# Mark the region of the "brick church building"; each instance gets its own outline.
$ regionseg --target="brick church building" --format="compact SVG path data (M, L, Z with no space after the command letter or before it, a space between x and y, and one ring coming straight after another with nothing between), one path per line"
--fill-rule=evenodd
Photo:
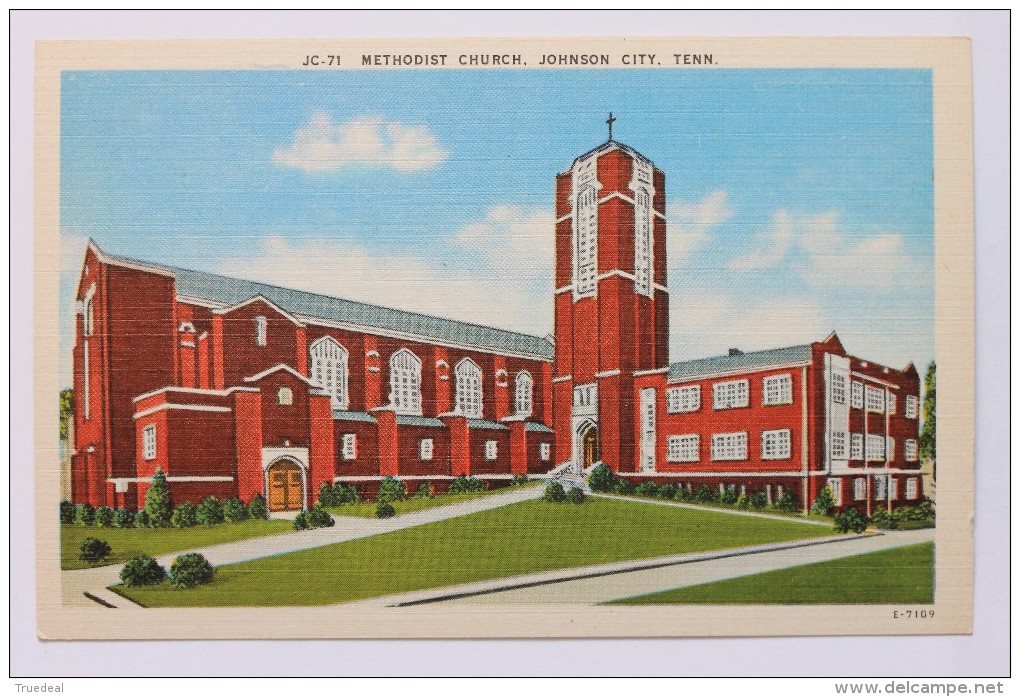
M602 461L621 477L778 495L788 490L804 509L827 484L840 504L868 511L920 498L918 443L919 377L912 364L898 371L848 355L835 334L811 344L673 363L668 359L669 313L666 262L665 175L634 149L612 139L575 160L556 180L555 340L122 257L88 244L77 294L74 363L74 451L71 458L72 500L116 507L139 508L157 467L166 474L174 501L265 495L273 511L310 507L324 482L352 483L370 495L383 477L401 478L411 492L423 481L441 489L456 476L477 476L492 486L506 485L514 476L586 471Z

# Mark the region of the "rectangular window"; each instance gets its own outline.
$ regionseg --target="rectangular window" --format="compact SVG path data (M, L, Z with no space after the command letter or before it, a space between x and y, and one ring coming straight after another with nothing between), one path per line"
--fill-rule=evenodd
M864 460L864 445L863 434L859 433L851 433L850 436L850 459L855 460Z
M691 386L677 387L671 388L666 390L667 402L667 411L670 413L687 413L699 411L701 404L701 385L693 385Z
M886 397L886 405L887 413L894 415L896 414L897 400L896 395L891 392L887 392Z
M893 477L889 477L889 499L894 502L898 497L898 480Z
M497 460L497 441L493 440L485 442L485 460Z
M863 408L863 400L864 388L863 383L856 381L851 381L851 408Z
M792 404L793 400L792 393L792 377L790 374L766 377L763 382L762 404L766 406L771 405Z
M791 458L791 429L781 429L777 430L762 431L761 452L761 458L764 460L783 460Z
M886 441L886 460L895 460L895 440L891 437L887 437Z
M155 460L157 449L156 438L156 426L153 424L143 428L143 458L146 460Z
M868 434L866 441L866 459L870 461L885 460L885 447L886 443L884 437L880 435Z
M263 316L259 316L255 318L256 332L256 345L260 347L265 347L267 344L267 319Z
M906 480L906 487L905 492L907 500L916 500L918 497L918 482L916 478L911 478Z
M887 486L887 477L884 475L873 475L874 499L877 500L885 500L887 493L886 484Z
M834 503L837 507L842 505L842 480L838 478L831 478L827 480L827 485L833 497Z
M94 332L94 309L93 296L89 294L84 301L83 314L83 335L87 337L92 335Z
M838 404L845 404L847 400L847 386L846 388L847 379L844 375L836 373L831 374L831 398L833 403Z
M905 399L905 415L907 418L916 419L918 416L918 397L913 395L907 395Z
M82 388L83 416L86 421L90 419L90 370L89 349L88 340L83 343L83 381Z
M351 460L356 459L356 434L344 434L342 438L342 456L344 460Z
M854 500L858 501L862 501L866 499L866 481L863 477L854 479Z
M865 390L865 407L868 412L884 413L885 400L883 390L868 385Z
M667 439L667 460L670 462L698 462L700 459L700 435L696 434L691 434L687 435L672 436Z
M721 382L713 385L713 408L717 410L745 407L749 406L749 381L745 379L735 381Z
M916 462L918 459L918 440L908 439L904 443L905 459L909 462Z
M541 443L540 446L540 459L545 462L550 460L551 454L551 443Z
M712 449L711 458L715 461L738 461L747 459L747 432L738 432L740 433L718 434L712 435Z
M848 459L848 433L840 431L834 431L830 434L831 452L831 457L835 460L844 460Z
M419 447L420 459L424 461L429 461L433 459L434 453L434 442L432 438L423 438L420 440Z

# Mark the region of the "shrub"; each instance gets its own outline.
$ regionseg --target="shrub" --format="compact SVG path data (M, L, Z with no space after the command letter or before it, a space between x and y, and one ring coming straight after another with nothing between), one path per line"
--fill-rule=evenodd
M584 503L585 497L583 490L577 487L573 487L568 491L566 492L565 499L567 503L578 504Z
M114 519L113 523L114 527L127 529L135 527L135 520L136 514L123 508L118 508L114 513Z
M854 508L850 508L841 512L835 517L834 528L837 532L843 533L852 532L859 534L864 532L867 527L867 520Z
M746 510L749 506L750 502L748 497L742 492L737 498L735 504L737 508Z
M223 503L222 507L223 517L226 522L236 523L247 519L248 515L247 510L240 500L236 498L228 498Z
M756 492L749 497L749 506L756 510L761 510L767 507L768 503L767 495L763 492Z
M335 491L332 484L328 482L324 482L320 486L316 502L318 504L327 507L334 507L340 505L338 501L336 500Z
M658 497L664 499L671 500L675 498L677 493L677 485L670 483L660 485L658 492Z
M260 494L256 494L248 506L248 516L252 519L269 519L269 513L265 498Z
M385 477L380 483L376 496L376 502L398 501L403 500L406 495L406 490L404 484L400 481L392 477Z
M302 511L296 515L293 521L293 526L295 530L299 531L308 529L307 514Z
M334 520L322 506L316 505L311 508L306 514L306 521L308 528L315 528L332 527L336 524Z
M143 509L142 509L135 513L134 520L134 527L139 528L145 528L150 527L150 521L147 512Z
M91 526L94 521L95 510L94 507L87 503L78 505L75 511L75 516L74 521L76 525L83 526Z
M348 486L341 483L336 483L333 488L334 494L334 498L338 505L351 504L356 504L361 502L362 498L357 488L352 485Z
M419 486L414 494L413 494L412 498L419 499L424 499L432 497L431 485L427 482L422 482Z
M483 481L475 477L466 477L461 475L452 480L447 490L447 493L468 493L481 492L485 491L485 485Z
M682 502L687 502L691 501L692 497L690 486L688 485L681 484L678 488L677 492L674 497L674 500Z
M593 491L606 492L613 491L616 479L608 466L604 463L599 463L591 472L588 479L588 484Z
M103 561L109 556L112 550L110 546L106 541L93 537L86 537L83 541L80 548L79 559L88 563L93 564Z
M649 497L657 497L659 492L659 486L653 481L645 481L636 486L635 492L638 496Z
M789 513L794 513L798 510L796 500L791 490L787 488L784 488L783 493L776 499L775 508L779 511Z
M704 484L699 486L693 496L693 500L700 503L709 503L716 500L716 496L713 492L707 485Z
M562 485L557 481L552 481L547 484L543 495L543 499L548 502L556 503L560 503L566 500L566 494Z
M198 524L195 505L189 502L183 502L175 508L171 517L171 523L174 528L187 528L196 526Z
M120 578L123 583L128 586L159 585L166 577L166 570L150 556L144 555L133 558L120 570Z
M75 520L76 506L71 501L60 501L59 508L59 512L60 522L63 524L72 524Z
M376 507L376 517L382 519L393 517L396 513L394 507L389 502L383 501L379 501Z
M208 496L201 501L196 510L196 515L198 523L206 526L218 524L224 522L224 517L222 504L213 496Z
M876 528L884 530L894 530L898 528L898 524L901 517L899 510L890 515L885 509L879 509L871 516L870 521Z
M731 485L726 487L720 497L720 502L727 505L733 505L737 502L739 495L735 486Z
M214 572L213 567L204 556L198 553L187 553L177 557L171 565L170 572L171 585L176 588L191 588L208 583L212 580Z
M635 488L633 482L622 478L617 480L613 486L613 493L620 495L630 495L634 494Z
M114 518L114 513L113 509L107 506L100 506L95 510L94 519L94 526L99 527L108 528L113 526Z
M148 515L150 527L163 528L170 526L172 513L168 484L165 475L161 469L157 469L145 497L145 509Z
M512 479L512 485L517 486L521 486L529 481L528 474L515 474Z
M827 516L835 505L835 501L832 492L827 485L819 493L810 509L812 514Z

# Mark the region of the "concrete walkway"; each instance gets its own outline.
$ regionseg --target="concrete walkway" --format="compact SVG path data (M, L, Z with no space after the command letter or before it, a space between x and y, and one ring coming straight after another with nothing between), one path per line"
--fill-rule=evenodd
M486 590L481 584L431 591L432 602L442 599L455 603L518 604L553 603L598 604L635 596L777 570L925 542L934 540L934 528L910 531L893 531L864 535L843 535L804 541L647 560L643 563L627 562L607 568L591 567L564 571L559 579L539 574L494 582ZM429 602L428 594L419 593L385 599L389 605Z
M334 516L336 526L255 538L188 550L181 550L158 556L157 561L167 569L176 557L186 552L197 552L203 554L213 566L218 566L285 554L376 535L494 509L528 500L540 498L545 490L540 486L526 486L461 502L431 508L386 519L364 518L349 516ZM61 572L63 602L65 606L92 607L99 605L112 605L116 607L135 607L131 602L105 588L120 582L119 575L122 564L96 568ZM102 602L86 597L87 592Z

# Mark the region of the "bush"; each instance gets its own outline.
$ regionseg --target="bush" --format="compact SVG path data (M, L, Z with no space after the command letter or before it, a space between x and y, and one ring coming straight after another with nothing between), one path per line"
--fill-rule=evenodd
M452 480L447 490L447 493L473 493L485 491L485 485L483 481L475 477L466 477L461 475Z
M609 492L615 490L616 479L608 466L604 463L599 463L591 472L588 478L588 484L593 491L604 492Z
M672 500L676 497L677 491L677 485L670 483L660 485L658 492L658 497L663 499Z
M818 515L827 516L836 504L832 493L827 485L819 493L810 509L811 513Z
M341 505L337 499L335 490L332 484L328 482L324 482L320 487L317 499L317 504L327 507L335 507Z
M256 494L248 506L248 516L252 519L269 519L269 513L265 498L260 494Z
M296 515L293 521L293 526L295 530L299 531L308 529L307 514L302 511Z
M841 512L835 517L834 528L837 532L844 533L853 532L859 534L864 532L867 527L867 520L854 508L850 508Z
M659 486L653 481L646 481L637 485L634 493L643 497L657 497L659 492Z
M399 501L404 499L406 495L406 490L404 484L400 481L392 477L386 477L380 482L375 501L380 502Z
M736 504L739 497L738 491L734 485L726 486L720 497L720 502L727 505L732 505Z
M787 488L784 488L783 493L776 499L775 508L779 511L789 513L794 513L798 510L796 501L791 490Z
M735 504L737 508L747 510L750 504L749 499L743 492L737 498Z
M107 506L100 506L95 510L94 519L94 525L97 527L109 528L113 526L114 518L114 513L113 509Z
M543 499L548 502L559 503L566 501L566 494L562 485L557 481L552 481L547 484L543 495Z
M228 498L223 502L222 509L223 517L226 522L234 523L246 520L248 516L247 510L240 500L236 498Z
M566 492L565 498L566 502L574 504L582 504L585 499L585 495L582 489L573 486L569 491Z
M322 506L316 505L311 508L306 514L306 521L308 528L315 528L332 527L336 524L334 520Z
M692 500L692 495L691 490L689 485L680 484L674 498L674 500L682 502L688 502Z
M147 512L143 509L142 509L135 513L134 520L134 528L145 528L150 527L150 521Z
M62 524L73 524L75 520L76 506L71 501L60 501L59 508L59 519Z
M119 507L114 513L114 518L113 523L114 527L127 529L135 527L135 513Z
M333 488L334 494L334 498L338 505L351 504L356 504L361 502L362 498L357 488L353 485L348 486L341 483L336 483Z
M177 557L171 565L170 572L171 585L176 588L191 588L208 583L212 580L214 572L213 567L204 556L198 553L187 553Z
M762 510L766 508L768 504L768 500L767 495L763 492L756 492L749 497L749 507L758 510Z
M528 474L514 474L512 480L512 486L521 486L529 481Z
M224 522L224 517L222 504L213 496L208 496L201 501L196 510L196 515L198 523L206 526L218 524Z
M174 528L187 528L196 526L198 524L195 505L189 502L183 502L175 508L171 517L171 523Z
M716 496L713 492L707 485L704 484L699 486L693 496L693 501L701 503L708 503L716 501Z
M620 495L630 495L634 494L634 484L626 479L622 478L617 480L613 486L613 493Z
M83 526L90 526L94 523L95 508L86 502L85 504L81 504L76 507L74 521L76 525Z
M381 501L377 503L376 512L376 517L382 519L393 517L396 513L394 507L389 502Z
M899 510L890 515L885 509L879 509L871 516L870 521L876 528L884 530L896 530L899 526L898 524L901 517Z
M150 556L144 555L133 558L120 570L120 578L123 583L128 586L159 585L166 577L166 570Z
M415 493L413 494L412 498L417 499L421 499L432 498L431 485L427 482L422 482L419 486Z
M168 484L165 475L161 469L157 469L145 498L145 509L148 515L150 527L163 528L170 526L172 513Z
M106 541L93 537L86 537L83 541L80 548L79 559L92 564L98 563L106 559L111 553L111 547Z

